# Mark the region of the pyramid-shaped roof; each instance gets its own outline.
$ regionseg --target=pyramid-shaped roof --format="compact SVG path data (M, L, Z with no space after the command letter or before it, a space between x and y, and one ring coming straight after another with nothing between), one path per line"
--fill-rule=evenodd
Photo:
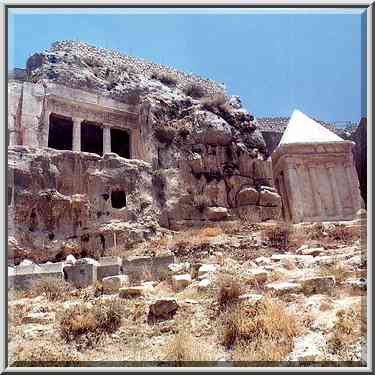
M343 142L344 140L317 122L307 116L299 110L294 110L284 133L280 141L279 145L285 144L298 143L316 143L339 142Z

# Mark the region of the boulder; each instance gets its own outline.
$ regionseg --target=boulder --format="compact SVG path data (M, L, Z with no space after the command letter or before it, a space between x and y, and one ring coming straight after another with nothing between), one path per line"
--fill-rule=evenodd
M179 290L185 288L189 285L191 284L192 280L190 274L186 274L182 275L176 275L172 276L172 283L173 287L175 290Z
M303 288L304 293L309 294L320 294L331 293L333 290L335 286L335 278L332 276L328 276L326 277L314 277L301 280L302 290Z
M119 298L125 298L123 299L139 297L144 296L145 292L145 287L143 286L135 286L131 287L124 287L119 289Z
M271 263L271 259L266 257L261 256L261 257L256 258L254 261L257 266L265 266L270 264Z
M321 255L325 251L323 247L309 247L305 245L303 247L299 248L296 252L297 254L302 255L309 255L315 257Z
M252 205L256 205L259 199L259 192L254 188L249 187L243 189L238 192L237 197L237 205L239 206Z
M127 275L119 275L115 276L111 276L103 278L102 281L103 292L109 294L118 292L120 288L123 288L129 285L129 279Z
M216 264L205 264L201 266L198 271L198 277L201 277L208 274L214 273L217 271L218 267L218 265Z
M25 259L21 261L20 266L27 266L34 265L34 262L30 260L26 259Z
M207 208L206 209L206 215L208 220L214 221L218 221L225 220L228 216L228 211L226 208L222 207L209 207Z
M249 276L251 280L255 280L258 283L262 283L266 282L269 274L269 272L265 270L261 269L251 269L247 271L247 273Z
M198 282L197 287L198 291L204 291L208 289L212 285L212 281L209 279L205 278Z
M179 307L175 299L171 298L161 298L163 299L159 299L152 303L149 307L149 319L153 319L160 320L169 319L173 317Z
M72 265L76 263L77 259L71 254L69 254L66 258L65 263L68 264L72 264Z
M172 275L176 275L183 274L190 271L190 268L191 266L189 262L186 262L182 263L173 263L167 266L169 271Z
M259 197L259 205L262 206L266 206L277 207L281 206L281 198L277 193L269 191L270 190L264 190L260 192Z
M54 313L42 312L31 312L23 317L22 319L22 323L25 324L47 324L53 322L54 318Z
M268 291L273 292L277 295L282 295L288 293L296 293L301 292L301 285L298 283L285 281L281 282L277 281L279 282L276 282L270 283L265 286L265 289Z

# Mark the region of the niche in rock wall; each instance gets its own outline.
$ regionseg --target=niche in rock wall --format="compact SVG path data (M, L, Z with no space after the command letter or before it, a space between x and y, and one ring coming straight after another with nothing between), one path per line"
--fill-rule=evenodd
M49 126L48 147L53 148L59 150L72 150L73 128L73 123L71 119L59 115L51 114L49 120Z
M10 206L12 202L12 187L10 186L8 186L7 191L7 198L8 206Z
M123 157L129 159L130 157L130 136L128 132L123 130L113 128L113 129L110 130L111 142L111 152L113 152L117 154L121 157Z
M120 208L126 207L126 195L124 191L112 191L111 195L111 199L112 207L118 209L122 209Z
M81 123L81 151L86 152L94 153L103 156L103 130L98 124L90 122L85 121Z

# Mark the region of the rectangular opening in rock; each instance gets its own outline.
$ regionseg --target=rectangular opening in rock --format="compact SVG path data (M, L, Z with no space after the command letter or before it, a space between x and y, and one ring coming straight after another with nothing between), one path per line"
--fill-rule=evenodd
M120 209L126 206L126 195L124 191L112 191L111 195L111 199L112 207L118 209Z
M51 114L49 121L49 126L48 147L53 148L59 150L72 150L73 132L73 121L70 119L59 115Z
M84 121L81 125L81 151L86 152L95 153L102 156L103 152L103 129L97 124L90 122Z
M7 192L7 196L8 206L10 206L12 201L12 187L10 186L8 186Z
M111 136L111 152L113 152L117 154L122 157L129 159L130 157L130 136L128 132L123 130L113 128L113 129L110 130Z

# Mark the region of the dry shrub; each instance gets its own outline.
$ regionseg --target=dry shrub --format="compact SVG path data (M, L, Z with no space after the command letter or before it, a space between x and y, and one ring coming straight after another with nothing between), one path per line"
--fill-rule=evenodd
M253 353L250 358L242 358L236 360L280 360L293 349L293 338L299 334L301 330L296 318L292 313L288 312L283 302L266 296L261 300L252 305L240 304L222 314L222 341L226 348L239 347L236 355Z
M43 278L34 282L31 288L31 296L37 296L45 294L48 300L52 302L59 301L64 301L69 298L69 293L73 290L72 286L68 283L61 279L49 277L47 278Z
M267 242L268 245L276 248L280 250L286 250L288 247L291 235L293 232L293 226L288 224L282 223L270 226L266 228L262 231L262 237L263 241Z
M172 143L176 135L176 131L177 130L172 127L168 126L159 125L154 128L154 134L157 140L161 143L168 144Z
M306 227L307 234L307 238L310 240L321 240L325 235L326 234L324 226L322 223L315 223L307 229Z
M39 343L32 342L32 344L19 346L16 350L11 366L14 367L76 367L80 365L78 354L73 354L71 348L67 349L62 347L57 347L54 341L52 346L50 341L37 342Z
M196 232L196 236L201 237L214 237L223 234L223 232L221 228L219 227L207 227L199 229Z
M190 332L185 328L182 329L179 329L179 332L175 335L172 338L167 344L165 348L165 360L172 361L176 362L176 364L183 364L183 362L196 361L200 362L211 361L211 355L207 348L206 344L202 345L197 339L193 338Z
M218 293L217 297L218 299L218 303L222 306L227 306L234 303L238 301L238 298L241 294L241 286L238 281L229 275L225 275L218 278L217 283L218 289Z
M332 335L328 340L328 348L331 352L344 358L350 355L350 346L356 343L365 332L364 328L366 324L364 315L360 305L359 305L346 309L339 310L336 314L337 318Z
M102 335L112 333L116 331L120 327L122 319L122 305L118 302L112 301L109 303L100 303L90 308L86 305L79 305L72 308L64 313L60 320L59 328L61 337L67 342L84 340L87 346L92 346L98 342Z
M183 91L186 95L192 97L192 98L196 98L198 99L204 97L206 94L206 92L203 87L195 83L191 83L184 86Z
M26 315L30 312L32 307L31 304L18 304L14 305L8 305L8 321L9 325L13 327L18 326L23 324L23 320Z
M360 230L359 228L349 227L344 224L335 224L332 228L328 229L328 235L330 239L335 241L347 243L347 242L351 242L359 238L360 236Z
M318 275L323 277L330 276L334 276L336 283L339 284L346 280L349 274L347 269L342 265L337 262L332 263L334 264L324 265L320 266L318 273Z
M170 87L176 86L178 79L176 75L177 74L169 73L165 73L153 72L151 75L151 79L155 79L168 86L172 86Z
M227 110L228 108L228 101L227 97L222 93L218 93L220 94L215 94L214 96L206 97L202 98L200 101L204 109L213 112L215 112L215 110Z

